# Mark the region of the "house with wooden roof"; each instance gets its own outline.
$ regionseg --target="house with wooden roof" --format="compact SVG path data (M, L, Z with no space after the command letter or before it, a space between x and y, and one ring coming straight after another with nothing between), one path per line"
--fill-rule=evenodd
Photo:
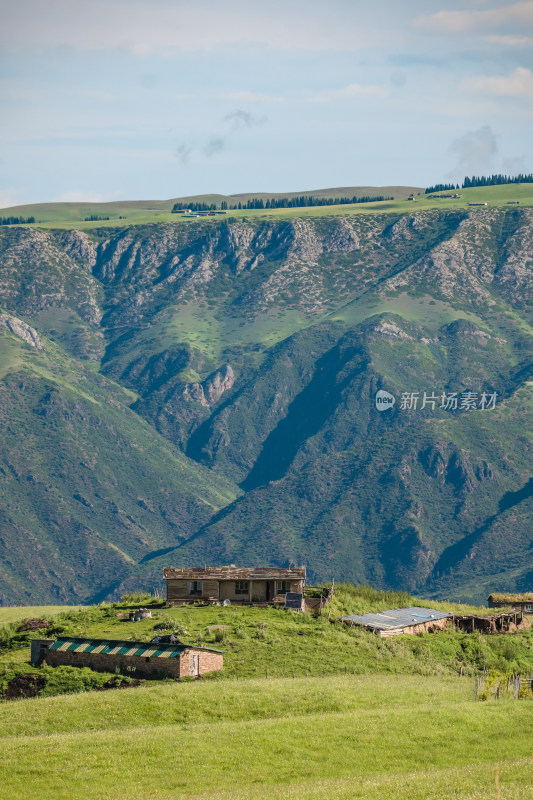
M195 568L183 567L168 567L163 569L163 577L166 582L167 594L167 601L174 604L192 602L199 600L213 603L228 601L233 604L285 604L287 593L294 593L303 595L306 581L306 566L288 568L268 567L259 567L245 568L233 566Z
M489 608L511 607L514 609L519 609L524 613L529 614L533 614L533 592L527 592L523 593L492 593L488 598L488 604Z
M98 671L115 672L117 668L121 670L127 670L144 677L154 677L170 676L175 678L194 677L223 669L223 650L187 645L181 642L169 644L97 639L76 637L60 637L56 640L32 640L31 659L34 664L46 663L51 666L67 665L72 666L86 666Z

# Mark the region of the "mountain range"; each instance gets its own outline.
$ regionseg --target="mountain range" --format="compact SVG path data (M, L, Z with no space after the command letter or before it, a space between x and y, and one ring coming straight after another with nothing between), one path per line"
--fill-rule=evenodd
M3 434L0 450L0 602L4 604L98 601L134 588L159 586L164 565L306 563L310 580L346 579L433 596L480 601L491 590L529 590L533 581L531 436L533 209L522 207L416 209L410 211L250 217L66 229L14 225L0 228L0 412ZM375 403L378 391L389 400L383 411Z

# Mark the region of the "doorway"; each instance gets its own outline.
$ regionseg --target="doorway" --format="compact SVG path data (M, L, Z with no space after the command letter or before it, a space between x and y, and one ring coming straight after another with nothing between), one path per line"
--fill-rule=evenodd
M199 676L199 654L190 654L190 658L189 673L192 676Z

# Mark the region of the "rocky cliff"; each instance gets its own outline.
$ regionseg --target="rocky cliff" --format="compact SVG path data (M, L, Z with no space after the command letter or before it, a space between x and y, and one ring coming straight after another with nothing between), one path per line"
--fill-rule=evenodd
M0 591L5 601L95 598L158 581L162 563L306 562L312 577L370 581L379 586L478 598L488 589L523 588L533 576L530 476L533 213L528 209L416 212L399 217L383 214L250 222L205 221L80 232L6 228L0 232L0 372L4 426L0 536ZM392 395L395 404L380 412L374 398L379 389Z

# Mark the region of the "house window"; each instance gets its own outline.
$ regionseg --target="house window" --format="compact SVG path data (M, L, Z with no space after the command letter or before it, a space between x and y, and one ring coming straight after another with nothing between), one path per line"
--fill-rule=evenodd
M249 594L249 581L235 581L235 595L244 595Z
M529 613L532 613L533 611L533 604L526 604L525 607L525 611Z
M201 581L189 581L189 595L202 595L203 586Z
M277 581L277 593L280 594L284 594L291 591L290 585L290 581L282 580L284 581Z

